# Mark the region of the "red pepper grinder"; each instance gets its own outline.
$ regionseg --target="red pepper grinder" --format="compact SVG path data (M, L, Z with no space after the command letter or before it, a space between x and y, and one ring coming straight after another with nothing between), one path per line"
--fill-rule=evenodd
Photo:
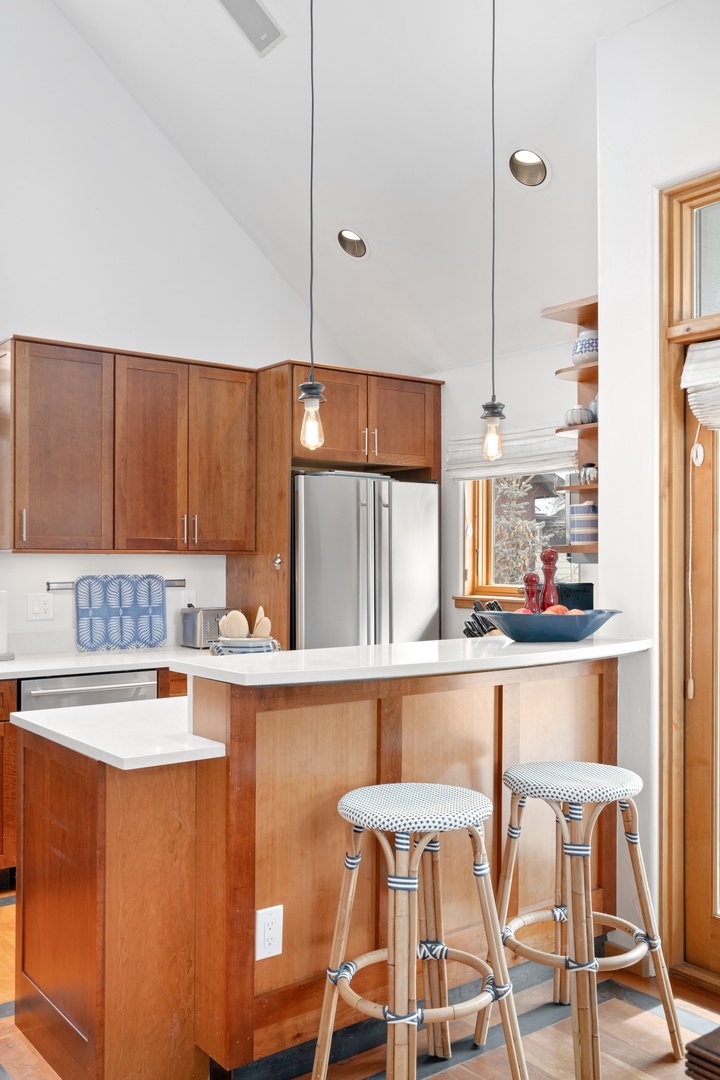
M558 558L558 553L553 549L546 549L542 551L540 556L543 567L544 582L540 598L540 609L543 611L552 606L557 605L559 601L557 588L555 582L556 566Z
M534 613L539 613L541 609L538 603L537 597L540 579L538 574L531 572L524 575L525 597L525 608Z

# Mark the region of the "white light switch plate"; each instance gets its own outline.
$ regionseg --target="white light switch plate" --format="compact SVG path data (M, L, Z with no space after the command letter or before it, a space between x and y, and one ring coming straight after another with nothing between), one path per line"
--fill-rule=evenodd
M28 607L27 608L27 617L29 621L38 620L51 620L54 618L53 601L53 597L52 593L45 592L37 593L27 594Z

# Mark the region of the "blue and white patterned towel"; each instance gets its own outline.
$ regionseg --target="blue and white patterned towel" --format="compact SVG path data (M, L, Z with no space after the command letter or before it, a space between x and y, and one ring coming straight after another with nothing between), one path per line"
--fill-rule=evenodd
M165 581L163 577L154 574L134 575L87 575L79 577L75 583L76 625L76 644L81 651L93 651L156 647L165 644L167 635Z

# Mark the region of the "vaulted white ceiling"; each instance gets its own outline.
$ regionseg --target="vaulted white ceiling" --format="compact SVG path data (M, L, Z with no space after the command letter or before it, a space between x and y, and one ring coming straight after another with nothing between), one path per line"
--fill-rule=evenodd
M425 374L488 359L490 331L490 0L315 0L316 151L315 156L316 315L357 366ZM309 0L265 0L266 9L287 37L261 59L218 0L53 0L58 7L293 288L308 298L310 99L309 95ZM669 0L497 0L497 355L523 352L567 337L567 328L538 319L540 308L596 291L596 186L595 45L598 39L666 4ZM507 158L518 146L538 150L550 161L552 180L537 190L523 188L508 174ZM335 238L342 227L358 230L369 243L370 255L360 261L343 254Z

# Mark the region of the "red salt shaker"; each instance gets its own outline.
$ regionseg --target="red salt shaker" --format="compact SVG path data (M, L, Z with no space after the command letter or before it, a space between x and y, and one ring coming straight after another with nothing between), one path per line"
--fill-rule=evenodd
M525 597L525 608L534 613L539 613L541 609L538 603L537 597L540 579L538 574L531 572L524 575Z
M556 566L558 558L558 553L553 549L546 549L542 551L540 556L543 567L544 582L540 598L540 609L543 611L552 606L557 605L559 601L557 588L555 582Z

